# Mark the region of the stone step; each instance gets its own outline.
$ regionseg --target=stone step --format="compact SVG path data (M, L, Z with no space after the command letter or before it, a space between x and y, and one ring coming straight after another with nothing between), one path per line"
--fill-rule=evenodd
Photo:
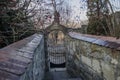
M77 77L76 79L76 77L74 78L69 75L66 70L66 68L53 68L49 70L51 71L47 73L46 74L45 79L43 80L82 80L82 79Z

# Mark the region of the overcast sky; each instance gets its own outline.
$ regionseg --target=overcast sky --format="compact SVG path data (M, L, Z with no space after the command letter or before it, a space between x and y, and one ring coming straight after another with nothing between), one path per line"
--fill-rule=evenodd
M86 15L87 9L85 0L67 0L71 6L73 10L72 14L73 14L72 18L73 20L77 20L80 19L82 21L87 20L87 16ZM120 11L120 0L110 0L111 3L113 7L114 12L115 11Z
M68 0L68 1L71 6L73 11L72 10L73 17L72 15L72 19L79 20L79 19L83 21L83 20L87 20L86 12L87 10L85 2L82 0Z
M120 11L120 0L110 0L111 3L113 7L114 11Z
M68 2L72 9L72 14L71 19L73 20L75 20L78 21L76 20L80 21L81 20L82 21L87 20L86 11L87 13L87 8L85 0L65 0L65 2ZM111 5L115 7L113 9L116 11L120 11L120 0L111 0L109 1L113 4ZM33 4L31 5L35 5L37 4ZM49 0L47 0L47 1L48 1ZM58 0L56 0L56 1L57 1ZM50 7L49 6L49 8L50 8Z

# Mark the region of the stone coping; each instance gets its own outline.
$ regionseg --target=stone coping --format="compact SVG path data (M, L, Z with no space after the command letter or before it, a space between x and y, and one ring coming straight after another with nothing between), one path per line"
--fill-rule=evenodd
M94 35L84 34L73 32L69 32L68 34L73 38L77 39L88 42L102 46L112 48L118 50L120 50L120 39L116 39L115 37L103 36L98 36Z
M39 34L35 34L29 37L14 43L5 47L1 49L0 50L0 80L19 80L20 75L22 75L26 70L29 65L30 62L31 64L34 53L35 48L36 49L40 42L43 36Z

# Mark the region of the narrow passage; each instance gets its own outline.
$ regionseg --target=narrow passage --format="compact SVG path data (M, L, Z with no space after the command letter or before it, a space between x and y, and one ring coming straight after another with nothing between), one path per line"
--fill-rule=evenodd
M67 73L66 68L55 68L51 69L45 76L45 79L43 80L83 80L80 78L73 78Z

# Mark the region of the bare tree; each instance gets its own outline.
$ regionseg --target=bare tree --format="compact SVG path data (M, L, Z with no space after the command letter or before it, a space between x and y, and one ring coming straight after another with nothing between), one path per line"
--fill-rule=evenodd
M114 11L113 7L110 1L111 0L96 0L98 1L94 0L87 0L88 2L88 6L89 12L88 10L89 22L89 26L88 30L89 29L88 31L93 31L92 33L96 34L100 34L104 35L102 34L106 35L119 37L120 28L119 27L117 24L116 15ZM90 28L90 26L93 26L93 28ZM98 32L100 33L95 33Z
M32 7L29 6L34 3L33 2L32 0L9 0L11 1L7 0L2 0L1 2L0 0L0 5L3 5L1 6L0 7L1 11L0 18L1 22L0 23L0 33L1 31L0 35L1 35L0 37L3 41L4 39L4 44L7 45L20 39L24 38L24 37L29 35L33 33L34 32L35 32L33 25L34 26L32 23L34 22L30 19L36 14L35 10L37 6L35 5Z

